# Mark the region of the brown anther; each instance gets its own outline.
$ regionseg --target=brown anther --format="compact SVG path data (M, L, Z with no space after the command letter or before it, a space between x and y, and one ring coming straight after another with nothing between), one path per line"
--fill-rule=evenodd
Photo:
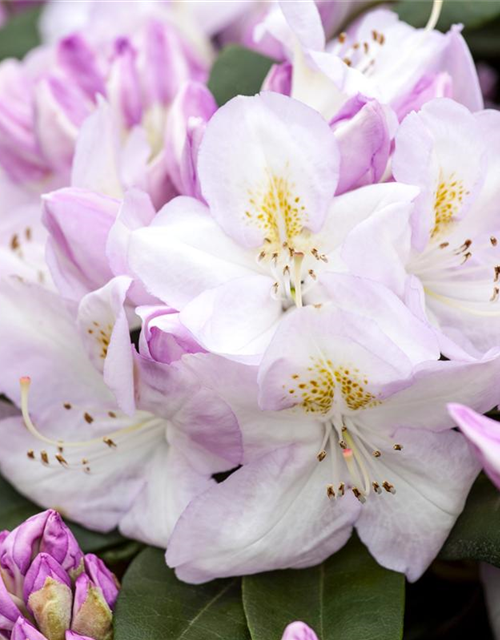
M290 273L290 269L288 265L286 265L283 270L283 274L284 276L289 274Z
M458 252L462 252L467 251L470 247L472 243L472 240L468 239L459 247Z
M393 485L387 481L384 481L382 487L388 492L395 495L396 491Z
M340 496L344 496L345 492L345 484L342 482L341 482L338 488L339 497Z
M347 449L348 448L346 442L342 440L340 440L339 443L340 448L345 449Z
M84 416L85 421L89 424L91 424L94 420L94 418L87 412L85 412L83 418Z
M43 464L48 465L49 465L49 458L47 452L44 450L43 449L40 453L41 460Z
M500 288L498 287L494 287L492 295L490 299L490 302L494 302L498 300L500 293Z
M276 282L273 284L273 288L276 295L277 294L279 289L279 284L280 283Z
M345 64L350 67L352 65L352 61L347 57L345 57L342 59Z
M362 504L366 502L366 499L362 493L355 487L354 488L353 486L352 491L354 495Z
M492 236L490 238L490 242L493 247L496 247L498 242L496 237Z
M401 451L403 448L404 447L400 444L397 443L393 445L393 449L396 451Z
M498 282L500 275L500 266L495 266L494 269L494 282Z
M342 432L346 432L347 431L347 427L344 425L343 424L341 428Z
M441 249L447 248L449 246L449 242L444 242L440 244L439 247Z
M66 410L70 410L72 407L72 405L68 402L67 402L63 404L63 406Z
M374 450L372 453L373 457L378 458L381 456L381 452L378 450Z
M372 30L372 36L373 40L378 41L378 32L376 30Z
M272 259L276 265L279 255L279 253L277 252L273 252L272 257Z
M347 37L347 33L345 32L341 32L338 37L338 40L340 44L342 44L346 41Z
M115 418L117 417L115 412L111 411L108 411L108 416L111 418Z
M84 467L84 472L88 474L92 471L91 470L89 466L85 466L87 467Z
M16 250L20 248L19 238L17 234L14 234L11 239L10 246L11 250L15 251Z
M333 485L329 484L331 485L327 485L327 497L330 499L335 498L335 493Z
M378 482L374 481L372 484L373 489L376 493L380 495L382 492L382 490Z
M89 462L87 458L83 458L81 462L81 463L83 466L88 465Z
M312 279L316 280L317 278L316 274L313 269L309 269L308 273Z
M314 304L313 307L317 309L321 309L323 305L321 304L323 303L316 303L318 304Z
M117 446L115 442L110 438L109 437L105 437L104 436L103 441L108 447L112 448L116 448Z
M368 42L364 42L363 45L364 50L365 54L368 54L369 50L369 46Z
M470 252L466 252L468 253L465 253L464 257L461 263L462 265L466 263L465 262L472 257L472 253Z
M27 457L33 460L35 459L35 454L33 450L31 449L27 451Z
M326 457L327 453L324 449L317 454L317 458L319 462L323 461Z
M25 232L25 236L27 241L30 241L32 237L32 232L30 227L26 227Z
M323 261L324 263L328 263L328 258L325 254L321 254L319 257L319 260Z
M55 455L56 460L63 466L67 468L68 464L64 457L60 454L59 453Z
M258 257L258 261L259 261L263 260L266 256L266 252L265 251L261 251Z

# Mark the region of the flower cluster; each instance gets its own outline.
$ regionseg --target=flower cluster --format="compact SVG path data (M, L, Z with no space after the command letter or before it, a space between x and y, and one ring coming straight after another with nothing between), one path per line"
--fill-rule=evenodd
M118 593L118 584L116 578L94 554L84 555L72 533L56 511L46 511L30 518L11 532L5 531L0 534L0 637L9 640L109 640L112 636L112 612Z
M118 527L123 534L167 549L166 561L184 581L199 583L220 577L315 565L341 548L355 531L379 563L416 580L436 556L460 512L481 465L467 437L482 451L485 465L499 482L498 434L481 415L500 403L500 229L498 180L500 113L484 109L477 73L458 26L443 34L435 30L436 11L425 29L413 29L386 8L369 11L330 39L350 7L344 2L341 16L311 1L254 8L244 40L234 14L190 41L171 4L157 3L132 32L122 24L88 39L75 32L32 52L24 62L0 64L0 162L5 189L0 258L0 391L20 408L0 420L0 471L23 493L45 507L56 506L75 521L104 532ZM211 34L240 38L277 59L257 96L237 96L219 108L207 85ZM49 573L70 603L71 580ZM315 638L312 631L296 625L284 638ZM33 586L12 592L27 601L42 583ZM88 558L77 584L93 579Z

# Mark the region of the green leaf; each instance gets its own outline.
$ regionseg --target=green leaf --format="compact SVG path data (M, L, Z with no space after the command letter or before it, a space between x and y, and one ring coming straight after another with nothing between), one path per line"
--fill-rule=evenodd
M274 61L255 52L236 45L228 45L221 53L212 68L208 84L209 89L213 94L218 105L221 106L237 95L254 95L258 93L266 76Z
M477 28L491 21L500 15L500 0L471 0L466 1L444 0L441 16L438 25L439 29L446 30L453 24L463 23L466 28ZM431 14L432 6L432 0L402 0L394 7L400 17L414 26L421 27L425 26Z
M194 586L179 581L172 570L166 566L163 551L148 547L132 562L129 569L125 575L115 612L115 640L249 640L249 636L242 605L240 579L220 580L206 584Z
M385 569L378 565L358 539L354 537L346 546L321 565L309 569L280 571L245 577L243 581L243 600L252 640L280 640L284 628L293 620L301 620L314 629L320 640L400 640L403 632L405 581L403 575Z
M32 515L39 513L42 509L17 492L7 481L0 476L0 531L5 530L12 530ZM73 522L67 522L78 541L83 551L87 553L96 553L123 543L126 539L116 531L106 534L96 532L88 530Z
M485 475L481 475L475 483L470 493L464 510L458 519L448 539L442 549L440 555L441 559L448 560L457 560L470 559L487 562L500 567L500 493Z
M22 58L29 51L40 43L40 38L37 25L41 10L41 6L22 11L10 17L8 21L4 27L0 29L0 59L11 57Z

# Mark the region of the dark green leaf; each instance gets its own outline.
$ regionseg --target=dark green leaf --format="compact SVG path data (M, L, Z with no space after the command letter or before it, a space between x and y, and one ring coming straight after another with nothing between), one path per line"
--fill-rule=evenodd
M274 61L253 51L234 45L228 45L221 53L212 68L208 85L216 100L220 107L236 95L254 95L260 91L263 82Z
M249 636L241 601L240 579L220 580L203 585L191 585L178 581L173 571L166 566L163 551L148 547L133 561L124 578L122 588L115 611L115 640L248 640Z
M37 25L41 9L36 7L31 9L25 10L15 15L12 15L4 27L0 29L0 59L8 57L22 58L28 51L35 47L40 43L40 39Z
M385 569L378 565L361 543L354 537L344 548L321 565L309 569L280 571L245 577L243 581L243 600L252 640L279 640L286 625L295 620L302 620L314 629L320 640L398 640L402 637L403 626L405 582L403 575Z
M0 475L0 530L12 530L29 517L41 511L41 508L31 502L20 494L4 479ZM96 553L122 543L126 540L116 531L108 534L104 534L88 530L75 523L67 522L68 526L71 528L81 547L86 552Z
M500 493L485 475L481 475L473 486L464 509L441 552L440 557L446 560L454 560L471 559L484 561L500 567Z
M469 0L465 1L445 0L438 25L441 30L446 30L453 24L463 23L466 28L477 28L491 21L500 15L500 0ZM432 0L402 0L394 7L402 19L417 27L423 27L427 22L431 13L432 7Z

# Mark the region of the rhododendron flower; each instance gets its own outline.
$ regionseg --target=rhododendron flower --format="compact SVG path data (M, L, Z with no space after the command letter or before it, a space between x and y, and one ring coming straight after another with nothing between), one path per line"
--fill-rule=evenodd
M500 321L500 249L498 239L500 227L497 219L499 190L497 182L499 114L490 110L473 115L464 107L450 100L439 99L426 105L420 112L408 115L397 133L393 167L394 175L398 181L418 186L420 191L406 236L411 236L411 246L401 242L401 232L393 227L372 229L357 227L343 249L343 256L352 271L362 275L373 263L382 264L386 258L386 247L373 241L373 237L384 236L386 244L392 244L400 259L392 261L390 279L381 278L401 295L409 288L413 289L413 307L416 313L424 313L448 338L442 341L442 352L449 357L465 357L464 352L477 356L498 344Z
M497 350L480 361L465 363L434 360L438 355L432 332L382 287L345 276L334 276L332 286L341 304L298 309L283 319L257 371L213 356L200 363L198 355L185 356L209 385L220 392L234 410L244 436L245 464L222 483L192 501L176 525L167 552L167 561L182 579L196 583L214 578L282 568L299 568L318 564L344 545L354 528L379 564L405 573L412 582L420 576L438 552L460 512L479 467L463 435L452 430L454 423L447 412L443 397L469 403L482 412L497 404L500 356Z
M472 445L485 471L498 488L500 488L500 426L499 422L479 414L468 407L456 404L449 404L448 407L450 414L463 433Z
M75 640L79 639L108 640L112 637L112 612L117 598L119 587L118 581L99 558L92 554L84 555L70 530L63 522L57 512L50 510L31 517L11 532L3 532L0 536L0 634L13 640Z
M209 122L199 152L198 173L202 194L209 207L194 199L179 198L166 205L149 226L132 233L129 246L129 268L152 295L181 312L180 319L205 349L251 362L257 362L270 340L279 321L291 307L321 302L325 297L321 274L342 267L334 264L337 251L352 228L361 221L378 211L407 221L417 189L393 184L370 186L333 199L339 173L339 153L334 134L319 114L295 100L274 93L264 93L252 98L237 97L218 111Z
M304 623L300 622L294 622L286 627L282 640L319 640L313 630Z
M20 417L10 417L0 422L3 443L0 453L0 471L23 493L43 506L59 505L72 519L92 528L107 532L117 526L126 534L165 547L172 526L193 495L215 483L211 474L236 467L241 457L241 438L234 415L225 402L203 386L192 372L185 369L178 360L166 365L133 353L123 304L130 281L122 277L83 298L78 310L67 309L57 296L34 286L4 282L0 289L2 312L0 323L4 338L0 347L0 357L4 365L0 378L0 389L22 409L26 426ZM21 394L16 379L27 373L31 376L31 392L28 400L29 381L23 378Z
M483 104L477 76L471 56L458 27L453 27L446 35L431 29L416 29L398 19L396 13L383 9L370 11L332 41L326 44L322 25L314 1L298 3L283 2L280 6L283 13L281 21L270 26L274 35L280 39L288 49L290 62L282 67L281 73L291 74L290 95L317 109L328 119L333 117L349 97L361 93L391 106L400 118L434 97L449 96L475 110L482 108ZM273 70L274 79L280 78ZM274 89L273 83L266 88Z

